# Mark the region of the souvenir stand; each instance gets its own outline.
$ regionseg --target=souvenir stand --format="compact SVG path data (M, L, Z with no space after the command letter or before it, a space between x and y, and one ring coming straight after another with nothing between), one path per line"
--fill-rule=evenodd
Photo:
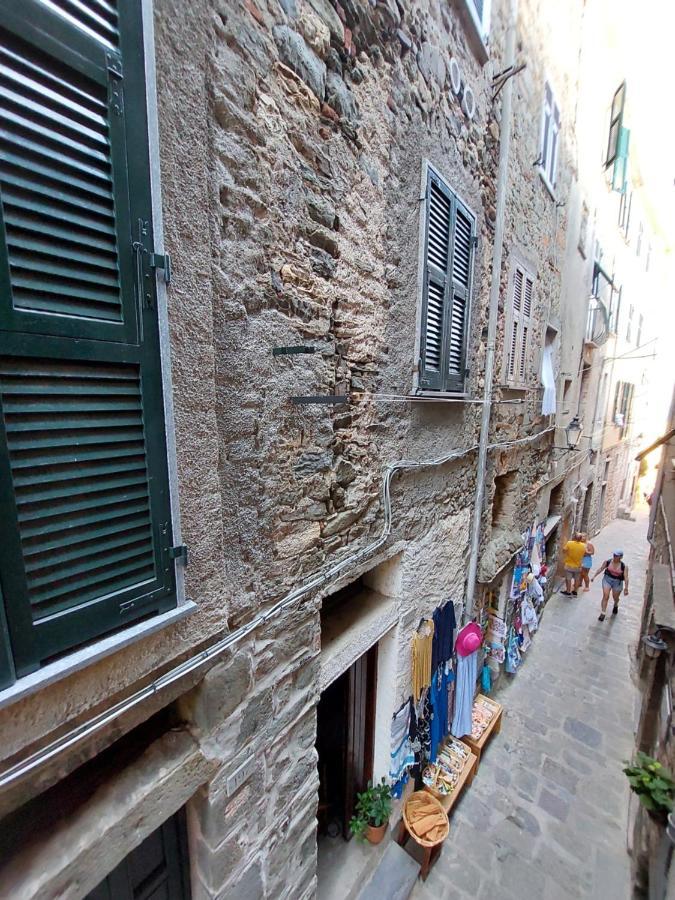
M476 757L475 768L479 765L482 751L489 739L500 732L503 709L502 705L479 693L474 700L472 712L472 730L470 734L463 737L462 741Z

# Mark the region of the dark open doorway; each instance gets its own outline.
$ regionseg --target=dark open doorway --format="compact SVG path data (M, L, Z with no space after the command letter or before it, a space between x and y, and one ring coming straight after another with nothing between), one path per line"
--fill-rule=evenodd
M347 840L349 836L348 822L353 813L356 793L364 789L372 777L377 663L377 644L361 657L345 672L322 692L317 711L317 747L320 785L318 818L319 834L327 834L334 837L341 833Z

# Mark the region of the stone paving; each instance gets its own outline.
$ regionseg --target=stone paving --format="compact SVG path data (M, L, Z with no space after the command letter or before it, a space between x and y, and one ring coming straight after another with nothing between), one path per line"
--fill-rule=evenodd
M646 540L647 514L641 509L635 522L616 520L595 537L595 568L618 545L630 570L630 592L617 615L599 623L600 579L576 598L554 594L547 605L540 627L516 677L503 676L495 697L506 706L502 729L484 752L478 775L452 813L449 840L425 884L418 882L412 895L415 900L514 898L623 900L630 897L630 862L626 849L628 789L621 762L632 754L636 691L630 677L633 649L639 629L648 546Z

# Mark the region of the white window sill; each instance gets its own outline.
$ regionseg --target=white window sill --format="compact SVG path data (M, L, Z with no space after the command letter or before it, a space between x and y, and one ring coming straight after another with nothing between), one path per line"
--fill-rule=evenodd
M555 188L552 186L546 173L543 168L539 167L539 176L551 198L555 202L557 202L557 197L555 192Z
M115 634L97 641L45 666L38 670L19 679L13 684L0 692L0 709L39 691L47 686L68 676L184 618L196 610L197 606L193 601L187 600L176 608L125 629Z
M468 397L467 392L450 392L423 390L421 390L413 394L408 394L408 399L411 401L440 401L453 399L454 400L464 399Z

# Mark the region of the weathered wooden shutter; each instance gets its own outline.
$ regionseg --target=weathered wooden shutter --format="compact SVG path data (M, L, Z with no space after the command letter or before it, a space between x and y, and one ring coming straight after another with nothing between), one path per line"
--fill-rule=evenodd
M473 267L474 237L474 220L468 211L459 201L455 200L456 212L454 222L454 229L452 263L452 294L449 333L449 342L447 372L445 390L464 391L466 368L466 345L470 306L470 295Z
M25 674L50 657L136 619L175 606L175 578L170 558L171 530L155 284L151 267L152 231L140 4L131 0L5 0L0 25L0 411L0 574L16 674Z
M427 211L424 254L424 284L420 352L420 386L426 390L460 391L464 389L466 366L466 332L468 323L475 237L475 223L473 217L438 176L430 169L427 186Z
M605 167L609 167L615 160L618 152L620 134L622 126L624 108L625 104L626 85L624 81L616 91L613 97L610 118L610 123L605 163Z
M431 390L443 390L444 362L447 352L447 297L450 282L451 248L450 243L453 215L452 195L446 185L430 170L427 185L427 201L426 238L424 252L424 291L422 315L420 372L420 387Z
M509 332L507 336L507 382L517 384L523 384L527 379L527 355L531 330L531 325L533 294L533 279L520 266L516 266L514 270L511 307L509 325Z

